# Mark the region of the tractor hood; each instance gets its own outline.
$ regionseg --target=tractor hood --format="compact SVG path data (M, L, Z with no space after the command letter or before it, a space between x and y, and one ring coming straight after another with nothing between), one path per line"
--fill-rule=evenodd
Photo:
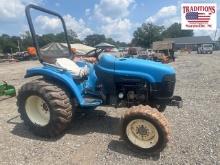
M146 79L151 82L161 82L166 75L173 75L175 74L175 70L170 66L166 64L163 64L159 62L155 62L153 61L140 59L130 58L115 58L114 56L105 54L101 57L98 65L99 65L107 69L108 71L113 70L114 70L114 74L119 75L130 76L135 77L139 77L145 79Z

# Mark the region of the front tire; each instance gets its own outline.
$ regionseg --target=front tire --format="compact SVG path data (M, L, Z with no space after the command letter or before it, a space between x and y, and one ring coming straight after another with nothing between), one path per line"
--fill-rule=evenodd
M164 112L166 109L166 105L156 105L152 107L156 108L159 112Z
M146 152L153 153L162 151L166 145L169 139L169 129L168 122L164 115L159 112L155 109L150 107L151 106L145 106L141 105L139 106L135 106L125 113L122 123L122 137L127 140L131 144L137 148L145 151Z
M70 123L72 118L72 105L69 97L67 92L60 86L52 82L47 80L42 79L40 80L36 80L28 83L22 86L18 93L17 101L18 111L21 114L21 118L34 134L45 137L54 137L60 135L67 127Z

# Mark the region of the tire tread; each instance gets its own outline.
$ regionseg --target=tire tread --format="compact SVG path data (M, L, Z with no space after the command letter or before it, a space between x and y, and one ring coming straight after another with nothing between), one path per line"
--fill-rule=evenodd
M35 134L46 137L54 137L62 133L67 127L70 123L72 119L72 106L71 101L68 94L65 89L61 86L51 81L44 79L38 79L27 83L22 86L18 93L17 100L18 111L20 114L22 120L24 120L24 123L29 126L29 127ZM47 127L47 128L43 129L38 126L30 121L27 116L24 107L25 103L24 102L24 97L28 97L27 96L30 92L34 92L38 93L44 97L47 101L48 105L52 108L53 114Z
M125 131L126 133L126 126L131 118L137 116L141 116L145 117L149 119L149 118L160 127L161 130L163 135L163 141L162 145L158 148L157 148L152 152L159 152L163 150L166 146L166 145L170 138L170 130L168 121L165 116L161 113L155 108L149 107L151 106L137 105L139 106L134 106L130 108L129 109L124 115L122 125L122 136L124 139L128 139L127 138Z

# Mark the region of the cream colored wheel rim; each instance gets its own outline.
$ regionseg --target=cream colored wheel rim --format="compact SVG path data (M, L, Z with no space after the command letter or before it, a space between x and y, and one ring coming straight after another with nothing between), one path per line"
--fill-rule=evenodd
M136 119L134 120L133 120L128 124L126 128L126 132L127 136L131 143L132 143L137 146L141 148L146 149L154 147L157 143L159 139L159 135L157 130L155 126L149 122L143 119Z
M50 113L49 108L47 104L41 97L33 95L28 97L25 103L25 107L26 113L28 117L31 121L31 122L41 126L45 126L49 123L50 119Z

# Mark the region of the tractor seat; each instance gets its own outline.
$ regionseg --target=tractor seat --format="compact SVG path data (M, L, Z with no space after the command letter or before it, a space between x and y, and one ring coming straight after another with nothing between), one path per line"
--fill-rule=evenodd
M87 77L89 72L89 67L88 69L87 65L84 67L80 67L73 61L69 59L65 58L57 58L55 64L60 67L63 68L72 73L73 76L81 78Z

